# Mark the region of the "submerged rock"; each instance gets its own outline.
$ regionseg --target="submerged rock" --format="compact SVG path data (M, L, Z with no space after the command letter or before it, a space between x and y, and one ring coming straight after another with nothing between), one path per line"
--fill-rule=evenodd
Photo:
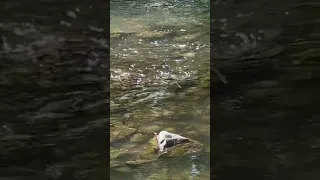
M131 161L127 161L126 163L127 165L136 166L142 164L150 163L154 160L150 159L151 160L145 159L137 159L139 160Z
M156 124L152 124L150 125L146 125L139 128L139 132L147 134L148 133L158 132L158 131L162 129L162 127Z
M199 142L195 140L178 135L179 134L170 133L166 131L162 131L157 135L156 135L152 138L150 140L147 145L144 145L144 148L139 152L139 156L136 156L139 158L134 158L129 160L124 164L128 165L133 166L138 166L154 162L163 157L171 157L180 156L193 155L199 153L203 151L203 145Z
M198 153L202 151L203 149L203 145L199 142L195 140L181 136L177 134L172 133L165 131L161 131L159 134L150 140L148 146L146 146L145 151L143 151L141 155L144 157L148 157L149 158L155 155L156 155L157 158L166 156L168 157L179 156L190 155Z
M122 149L118 149L112 148L110 150L110 157L111 161L113 159L115 159L126 154L127 152L127 150Z
M144 142L148 140L148 136L144 135L140 133L137 133L135 134L131 137L130 142L135 143Z
M111 142L123 139L135 133L136 131L136 129L132 128L129 127L124 125L115 123L116 124L111 124L110 127L110 142Z
M114 168L121 167L123 164L121 161L117 160L110 160L110 168Z
M126 166L123 166L115 168L116 171L123 173L130 173L133 171L128 167Z

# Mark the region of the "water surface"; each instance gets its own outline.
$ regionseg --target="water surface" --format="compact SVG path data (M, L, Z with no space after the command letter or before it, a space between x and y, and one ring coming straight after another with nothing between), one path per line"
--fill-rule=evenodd
M112 0L111 5L111 78L111 164L111 179L209 179L210 128L209 69L209 56L210 52L209 43L209 1L120 1ZM127 161L140 159L140 154L154 135L164 129L197 140L205 145L205 150L198 156L177 157L134 166L126 165Z
M211 87L212 110L214 119L211 123L213 132L211 136L213 147L212 177L219 179L234 179L240 177L256 179L319 179L319 121L319 87L319 27L319 2L298 0L288 1L265 0L225 1L212 1L211 10L211 26L212 50L211 59L214 67L218 69L228 83L226 84L220 80L217 73L212 73L216 80Z
M108 81L108 64L109 48L107 36L109 29L105 19L109 18L105 13L109 5L99 0L87 1L41 1L22 0L18 1L0 1L0 31L1 36L0 45L0 171L0 179L42 179L109 179L109 174L105 172L109 163L106 142L108 130L108 108L109 104L108 95L109 88Z

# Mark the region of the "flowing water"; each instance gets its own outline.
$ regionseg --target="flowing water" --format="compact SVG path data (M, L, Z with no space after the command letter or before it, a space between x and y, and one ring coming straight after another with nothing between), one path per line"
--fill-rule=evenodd
M275 0L252 0L236 1L214 0L211 6L211 34L212 52L211 57L214 67L218 69L221 76L228 84L216 80L211 87L212 112L213 120L211 124L212 154L214 160L211 164L212 170L212 178L221 179L237 179L241 177L248 179L288 179L292 180L305 179L311 180L319 178L320 142L319 129L320 121L319 106L320 98L319 94L320 90L319 82L320 72L319 49L320 41L320 5L318 1L290 0L279 1ZM212 75L219 79L217 73L213 71Z
M107 36L109 29L105 13L108 9L109 5L102 1L95 0L91 1L69 1L65 0L53 1L43 0L39 1L25 0L18 1L0 1L0 32L1 37L0 62L0 179L22 179L26 180L63 179L108 179L109 175L106 171L109 163L107 142L109 106L108 93L109 89L108 80L108 60L109 52Z
M209 1L195 1L191 0L175 1L129 1L111 0L111 7L110 40L111 52L111 79L110 86L111 94L110 151L111 180L132 179L209 179L210 165L209 161L210 145L210 102L209 75L210 36L209 32L210 16ZM164 160L156 160L148 164L138 163L134 166L126 163L130 161L136 161L140 159L141 153L145 148L152 137L162 129L194 139L205 145L204 151L197 156L175 157Z

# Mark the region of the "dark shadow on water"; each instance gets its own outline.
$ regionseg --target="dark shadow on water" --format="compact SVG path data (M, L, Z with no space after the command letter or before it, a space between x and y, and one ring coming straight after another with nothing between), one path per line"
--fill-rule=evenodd
M109 52L108 43L109 25L105 19L109 19L108 8L108 3L101 1L26 1L5 1L0 3L0 30L1 34L0 65L0 179L108 179L110 175L104 171L109 164L108 130L109 118Z
M301 1L266 1L262 0L237 2L225 1L213 1L211 7L211 46L211 65L218 69L228 82L228 85L220 81L216 73L212 71L211 93L211 117L215 117L211 121L211 141L212 147L211 176L215 179L234 179L238 178L263 179L316 179L320 178L319 169L319 112L318 107L320 99L319 93L319 63L318 42L320 37L317 32L320 26L317 20L319 13L317 3Z

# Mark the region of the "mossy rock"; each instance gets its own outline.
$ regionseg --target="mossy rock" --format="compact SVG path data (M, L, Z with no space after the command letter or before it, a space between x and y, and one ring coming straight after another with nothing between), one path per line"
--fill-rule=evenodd
M130 139L130 142L135 143L144 142L148 140L148 136L140 133L138 133L134 134Z
M189 142L181 144L179 144L169 148L166 148L164 152L158 153L157 150L158 146L157 141L157 136L155 135L154 137L150 139L147 145L146 144L140 154L140 158L139 159L127 161L127 165L135 166L142 165L148 163L150 163L159 159L160 158L170 157L183 156L192 155L197 154L203 151L203 145L199 142L195 140L189 139Z
M110 151L110 158L111 160L114 159L118 158L127 153L128 151L127 150L119 149L111 148Z
M164 129L166 131L172 132L176 132L176 129L173 127L169 127Z
M115 141L120 140L129 136L135 133L137 130L121 124L111 124L110 129L110 142L114 142Z
M144 133L152 133L160 131L162 128L161 126L156 124L151 124L153 125L146 125L139 128L139 132Z
M153 162L155 159L139 159L137 160L131 161L127 161L126 164L128 165L135 166L139 165Z
M189 138L189 142L181 144L178 144L170 148L167 148L163 153L159 154L159 158L166 157L183 156L188 155L192 155L197 154L203 151L203 144L200 143L200 142L190 139Z
M110 168L116 168L122 166L123 163L121 161L115 160L110 160Z
M148 144L144 146L143 151L141 153L141 157L144 158L153 158L151 159L157 158L157 154L155 150L157 149L157 141L156 136L157 138L156 134L154 137L149 140Z

